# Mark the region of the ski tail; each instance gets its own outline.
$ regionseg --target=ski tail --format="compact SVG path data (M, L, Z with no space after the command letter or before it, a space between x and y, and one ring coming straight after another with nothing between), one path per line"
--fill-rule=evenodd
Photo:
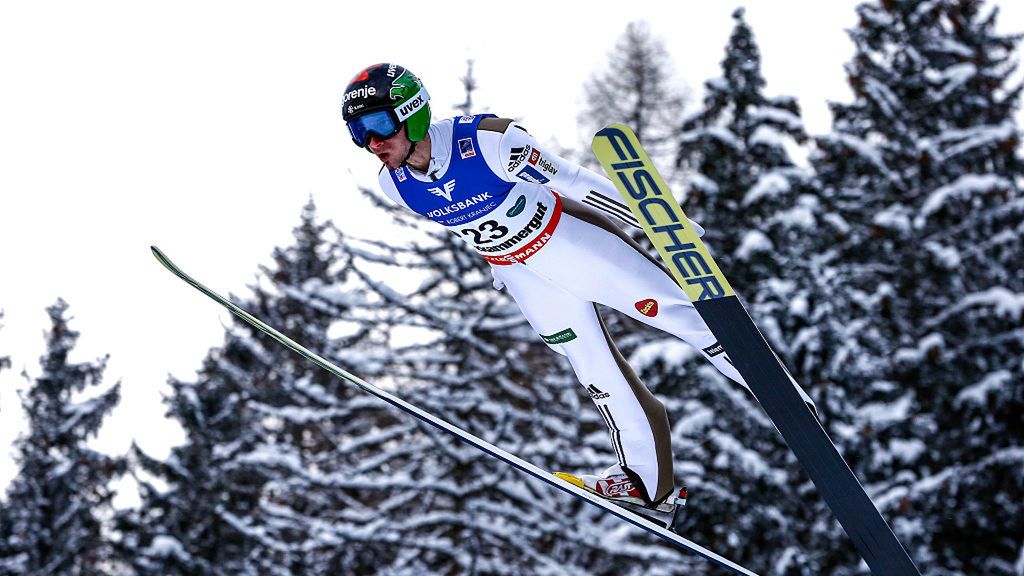
M747 576L759 576L753 572L683 537L651 519L611 503L524 460L402 399L355 376L301 345L192 278L176 265L156 246L152 246L151 250L158 261L176 276L226 308L241 319L327 371L392 405L508 464L531 476L600 508L609 513L685 550L697 555L736 574Z

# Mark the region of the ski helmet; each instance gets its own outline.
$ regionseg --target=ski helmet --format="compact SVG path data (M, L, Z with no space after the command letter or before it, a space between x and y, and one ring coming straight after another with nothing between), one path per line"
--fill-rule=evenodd
M382 63L370 66L355 76L346 87L343 97L342 114L355 143L361 147L367 147L371 134L381 138L387 138L395 134L405 125L410 142L418 142L425 138L430 122L429 94L418 77L404 67L394 64Z

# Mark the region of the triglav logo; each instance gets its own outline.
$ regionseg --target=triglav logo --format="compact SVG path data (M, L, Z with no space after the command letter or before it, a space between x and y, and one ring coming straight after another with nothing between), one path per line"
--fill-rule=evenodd
M452 200L452 193L455 187L455 178L450 181L446 182L442 185L443 189L440 187L436 187L428 188L428 191L437 196L442 197L451 202Z
M538 166L541 170L549 174L554 175L558 174L558 169L556 165L549 161L541 155L536 153L535 149L535 154L531 156L529 164Z

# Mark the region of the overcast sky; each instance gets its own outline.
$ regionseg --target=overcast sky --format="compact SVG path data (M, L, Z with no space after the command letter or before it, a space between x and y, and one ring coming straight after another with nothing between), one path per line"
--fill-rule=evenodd
M14 368L0 373L0 488L17 472L9 457L13 440L25 427L16 390L26 387L21 371L37 376L48 320L44 309L61 297L69 302L73 328L82 333L73 361L88 361L110 353L107 382L122 381L122 405L107 421L98 443L107 451L122 453L133 439L161 458L181 438L174 425L162 424L167 375L190 379L209 348L220 344L228 313L166 272L150 255L149 245L158 244L173 260L216 291L243 294L275 246L289 245L303 205L312 196L321 214L356 236L382 236L387 222L356 198L355 185L374 185L378 162L352 145L339 115L340 92L354 74L372 62L395 62L410 68L426 82L436 118L449 116L464 95L459 82L469 57L475 60L477 110L519 118L540 141L579 149L585 143L575 124L583 82L603 65L629 20L647 20L673 56L680 80L697 97L705 79L717 75L737 2L560 2L532 3L388 2L134 2L5 2L0 5L0 306L0 355L11 355ZM855 25L854 1L753 0L743 3L761 49L768 94L796 95L811 133L828 132L827 100L849 101L842 65L853 52L844 30ZM1000 31L1024 31L1024 2L1003 0Z

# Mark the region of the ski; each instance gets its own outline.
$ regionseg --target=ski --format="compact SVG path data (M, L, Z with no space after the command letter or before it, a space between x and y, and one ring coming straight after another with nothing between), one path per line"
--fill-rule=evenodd
M523 472L591 504L649 533L701 557L734 573L746 576L759 576L753 572L693 542L670 530L655 519L641 515L609 502L546 471L404 400L353 375L304 347L192 278L176 265L155 245L150 248L158 261L177 277L226 308L241 319L303 357L345 381L382 400L514 467Z
M677 281L718 340L821 494L875 576L920 576L917 568L809 408L802 400L785 369L736 296L728 281L688 221L678 203L630 128L622 124L611 124L597 133L592 144L593 151Z

